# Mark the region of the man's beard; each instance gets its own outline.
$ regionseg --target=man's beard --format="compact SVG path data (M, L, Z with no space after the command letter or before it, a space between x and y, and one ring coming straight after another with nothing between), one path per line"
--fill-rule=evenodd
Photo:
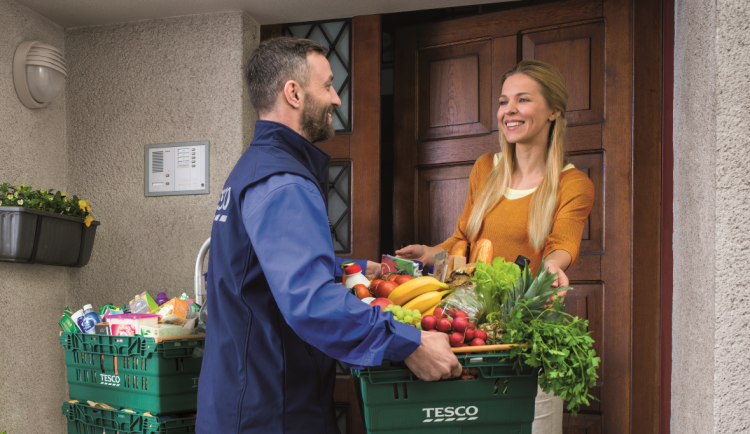
M336 134L333 126L328 124L328 114L333 112L334 108L331 104L325 107L317 101L309 98L305 108L303 109L301 121L301 131L304 136L313 143L326 141L332 138Z

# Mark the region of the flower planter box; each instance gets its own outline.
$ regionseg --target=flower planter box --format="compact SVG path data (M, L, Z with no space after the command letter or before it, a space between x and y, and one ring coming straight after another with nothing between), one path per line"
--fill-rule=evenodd
M82 267L88 263L93 246L96 228L101 222L93 221L89 227L84 226L83 219L23 207L3 206L0 209L0 261L24 263L34 263L75 267Z

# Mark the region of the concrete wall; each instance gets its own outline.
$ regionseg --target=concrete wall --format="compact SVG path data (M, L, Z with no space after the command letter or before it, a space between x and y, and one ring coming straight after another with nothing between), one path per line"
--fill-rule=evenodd
M63 420L60 408L65 397L65 369L62 349L59 343L57 322L62 312L68 287L68 270L62 267L5 263L0 262L0 361L0 430L15 434L47 432L58 433L63 431ZM28 40L37 40L64 50L64 33L63 29L11 0L0 0L0 153L2 160L0 167L0 183L6 182L17 186L22 183L40 188L68 189L65 108L66 101L64 93L45 108L33 110L25 108L17 97L13 82L12 61L15 50L19 43Z
M750 272L748 249L750 245L750 182L748 148L750 144L750 124L748 120L750 92L750 16L745 0L705 1L678 0L676 4L675 26L674 175L674 279L672 413L672 433L741 433L750 429L750 385L747 365L750 337L747 332L750 321L750 286L747 277Z
M211 224L223 183L252 133L254 113L243 99L242 61L245 52L258 43L259 27L250 17L238 11L67 30L65 36L71 77L68 87L68 163L71 188L92 201L93 215L102 222L89 266L72 272L70 305L114 303L123 304L143 290L155 295L162 290L172 297L184 292L192 294L195 258L202 243L210 236ZM144 146L150 144L196 141L210 141L210 195L144 197Z
M64 30L11 0L0 0L0 150L4 158L0 170L0 182L57 188L90 200L94 217L101 221L90 263L81 269L47 266L0 263L0 423L0 430L15 434L57 433L66 431L60 408L67 395L63 349L59 346L57 321L65 305L78 309L86 302L98 306L109 301L121 305L145 289L155 296L161 290L173 297L185 292L192 294L194 261L199 248L210 232L213 215L223 182L253 135L255 115L246 97L242 75L243 56L258 44L260 26L246 13L232 12ZM143 192L144 148L147 144L210 140L210 195L145 198ZM12 57L17 44L25 40L39 40L64 50L70 74L65 93L42 110L28 110L17 100L12 80Z

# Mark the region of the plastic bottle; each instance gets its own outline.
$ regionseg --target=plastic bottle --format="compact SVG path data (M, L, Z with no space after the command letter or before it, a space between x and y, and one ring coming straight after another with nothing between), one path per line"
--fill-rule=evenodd
M167 293L161 292L159 292L156 297L155 302L160 306L168 301L169 301L169 299L166 294Z
M95 325L102 321L97 313L93 311L92 305L88 304L84 306L84 315L82 323L82 329L84 333L91 334L95 334Z
M357 284L363 284L368 287L370 282L362 273L361 267L358 265L352 265L344 269L346 274L345 287L352 292L352 288Z
M83 324L84 314L84 310L80 309L71 316L71 318L81 331L83 331L82 322Z

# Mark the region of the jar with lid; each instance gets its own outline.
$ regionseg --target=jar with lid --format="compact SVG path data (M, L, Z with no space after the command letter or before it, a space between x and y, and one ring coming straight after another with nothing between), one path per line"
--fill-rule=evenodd
M344 283L346 287L350 292L355 293L352 289L356 284L362 284L369 288L369 281L362 273L361 267L357 264L348 266L344 270L346 279L345 279Z

